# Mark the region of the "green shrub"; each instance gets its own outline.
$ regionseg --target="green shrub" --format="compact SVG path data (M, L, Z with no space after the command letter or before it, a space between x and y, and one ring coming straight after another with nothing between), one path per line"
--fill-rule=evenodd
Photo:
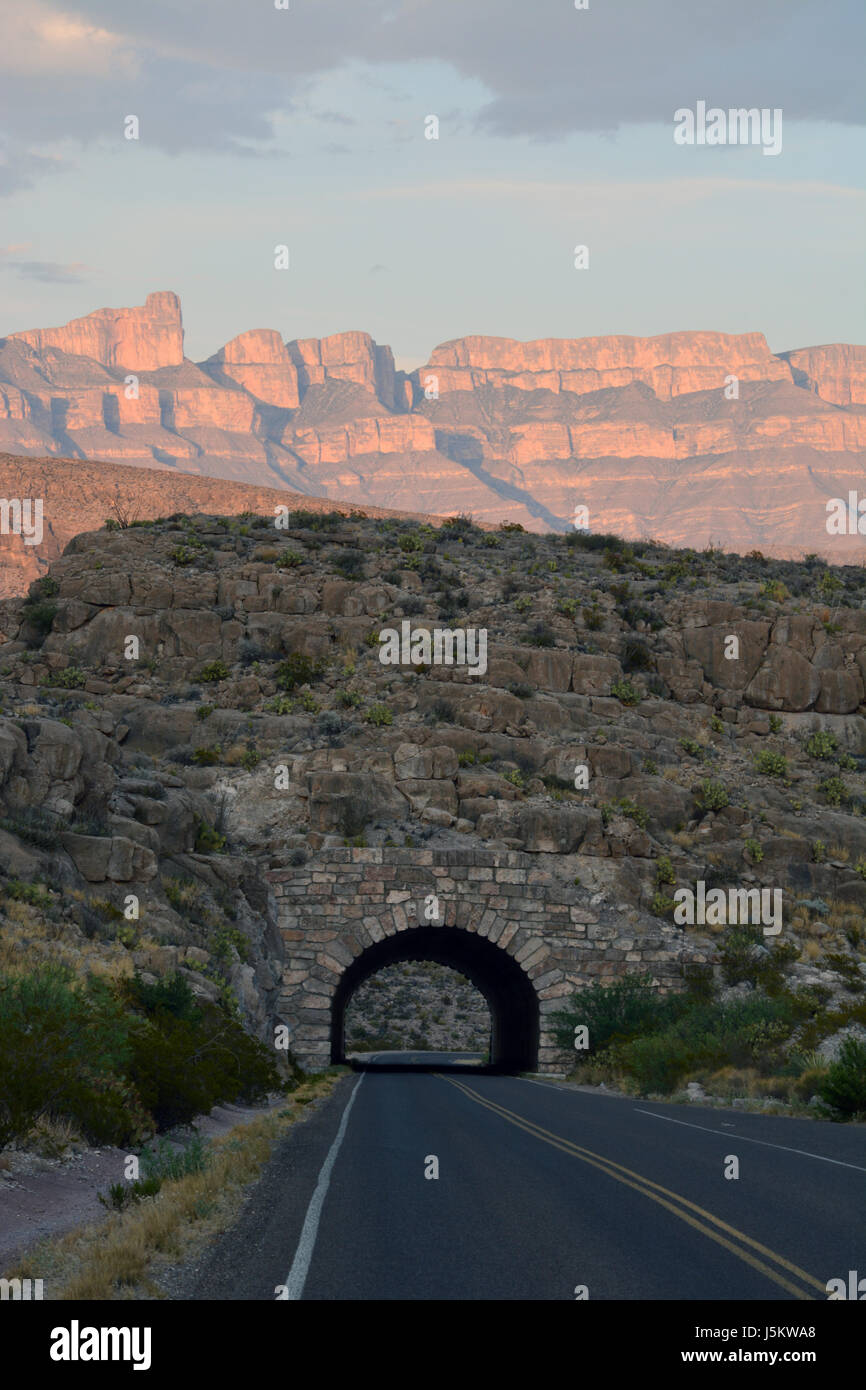
M654 1093L671 1094L694 1063L693 1051L683 1040L664 1035L651 1035L633 1039L612 1049L612 1059L615 1065L619 1065L638 1091L643 1094Z
M107 1198L101 1193L97 1193L98 1200L110 1211L123 1211L145 1198L157 1195L162 1185L161 1179L156 1176L130 1182L119 1182L110 1185Z
M194 562L198 557L201 546L194 546L182 545L175 548L171 553L171 557L174 563L179 566L185 566Z
M200 819L197 823L195 846L196 853L224 853L226 848L226 837L204 821Z
M706 751L703 746L693 739L689 738L681 738L678 745L691 756L702 761Z
M277 566L283 568L294 568L303 563L303 556L295 551L289 550L283 550L276 561Z
M618 699L625 705L629 706L638 704L642 697L638 688L628 679L618 679L612 682L610 692L612 696Z
M697 800L699 808L704 811L717 811L726 807L730 804L726 789L720 782L707 779L702 781Z
M196 718L200 721L204 721L214 712L215 706L210 704L204 704L197 707L196 712Z
M817 785L819 793L826 804L834 806L838 806L848 802L850 796L847 788L842 778L834 775L823 780Z
M0 885L5 896L15 901L21 901L44 910L50 909L56 901L54 895L47 891L43 885L33 882L25 882L15 879L11 879L4 885Z
M132 1005L153 1016L165 1014L192 1022L198 1021L201 1017L201 1012L188 981L177 972L172 972L153 982L147 982L137 973L123 985L125 997Z
M366 722L378 727L387 726L393 724L393 712L385 705L380 703L372 705L365 713L363 718Z
M333 567L346 579L359 579L364 577L365 556L359 549L349 548L339 552L333 559Z
M61 670L53 673L46 679L46 684L67 689L75 689L82 688L86 683L88 677L86 672L74 666L68 666Z
M199 673L197 679L203 682L215 682L224 680L229 677L229 670L225 663L221 661L214 661L204 666Z
M138 1094L161 1130L189 1123L199 1114L206 1114L218 1103L256 1100L280 1084L270 1055L264 1045L248 1036L238 1022L216 1005L202 1005L200 1018L194 1023L166 1012L141 1020L135 1032L129 1070Z
M59 825L58 818L38 807L23 807L13 816L0 817L0 828L20 838L41 848L56 849Z
M284 691L290 692L303 685L310 683L322 673L323 667L321 662L314 662L307 656L301 653L292 653L276 667L275 678L277 686Z
M209 1155L208 1145L199 1135L195 1136L178 1150L165 1139L160 1139L142 1148L139 1158L140 1168L146 1179L160 1184L164 1181L174 1181L204 1170L207 1166Z
M120 1074L129 1053L130 1026L120 1003L107 986L95 979L80 986L68 970L51 963L21 976L0 975L0 1055L4 1059L0 1076L0 1148L25 1135L39 1117L49 1114L68 1116L93 1143L130 1143L147 1130L147 1118L135 1093Z
M762 749L754 756L754 763L756 770L766 775L783 778L788 776L788 765L787 760L783 755L767 749Z
M814 733L806 740L805 750L810 757L818 759L827 759L831 757L838 747L838 737L830 731L822 730Z
M660 886L664 884L674 884L676 880L676 876L669 856L661 856L656 863L655 878L656 884Z
M340 689L337 694L337 703L344 708L356 708L362 705L362 697L359 692L344 689Z
M589 1033L589 1047L584 1056L593 1054L603 1048L615 1037L627 1038L639 1032L650 1031L660 1026L669 1016L670 1005L654 986L650 975L626 975L607 986L595 984L573 994L569 1007L552 1015L556 1039L563 1048L574 1049L575 1025L586 1025Z
M209 766L217 764L220 760L221 751L220 744L213 747L205 746L199 746L193 751L192 758L193 763L199 766Z
M744 839L744 849L749 855L752 861L756 864L762 862L764 855L763 849L759 841L751 837Z
M402 534L398 539L398 545L400 550L405 554L423 551L426 536L419 531L412 531Z
M614 814L619 814L633 821L641 828L646 828L649 820L648 812L631 799L623 798L611 803L605 803L600 807L603 824L606 828Z
M51 629L58 610L58 605L47 601L40 602L30 602L23 605L21 611L21 619L25 629L29 629L32 634L28 646L39 646Z
M661 889L657 889L651 900L650 909L654 915L662 917L668 917L672 915L673 911L677 904L675 899L664 894Z
M596 604L583 607L582 612L585 626L590 630L595 631L601 629L603 622L603 614L601 609Z
M831 1064L825 1076L818 1084L818 1093L824 1103L839 1115L846 1118L866 1111L866 1043L856 1037L850 1036L843 1041L837 1060Z

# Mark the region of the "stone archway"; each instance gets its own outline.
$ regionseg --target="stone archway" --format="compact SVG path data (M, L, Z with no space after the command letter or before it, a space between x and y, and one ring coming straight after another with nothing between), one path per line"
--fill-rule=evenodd
M513 850L336 848L322 849L303 866L268 873L285 954L278 1020L288 1025L292 1052L304 1070L321 1070L342 1053L342 1018L349 995L361 980L383 964L402 959L432 959L461 968L488 997L495 1026L494 1053L502 1066L560 1073L570 1060L556 1041L551 1016L579 986L648 967L664 988L677 988L682 977L683 939L681 931L652 919L629 925L613 910L589 905L587 891L562 882L543 870L534 856Z
M335 990L331 1006L331 1062L345 1061L344 1029L346 1008L353 993L364 980L385 966L408 960L430 960L457 970L469 978L486 1000L490 1011L492 1027L490 1058L491 1065L507 1070L535 1070L538 1062L539 1019L539 1000L529 976L508 952L478 934L452 927L420 925L412 929L390 935L365 949L342 974Z

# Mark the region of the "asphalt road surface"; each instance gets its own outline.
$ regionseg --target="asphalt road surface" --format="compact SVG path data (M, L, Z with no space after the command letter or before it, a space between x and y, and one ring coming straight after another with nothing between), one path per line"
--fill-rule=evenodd
M826 1281L866 1269L866 1129L855 1126L620 1098L537 1080L485 1073L471 1054L395 1053L367 1057L365 1069L341 1081L324 1107L282 1141L237 1225L223 1239L203 1271L195 1299L410 1300L645 1300L827 1300Z

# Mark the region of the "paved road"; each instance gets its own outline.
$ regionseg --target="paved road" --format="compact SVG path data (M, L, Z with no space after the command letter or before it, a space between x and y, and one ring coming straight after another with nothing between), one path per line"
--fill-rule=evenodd
M536 1080L488 1074L467 1063L467 1055L411 1053L372 1057L368 1069L342 1080L325 1106L283 1141L239 1224L221 1243L194 1293L196 1298L273 1299L278 1285L303 1300L574 1299L577 1286L586 1286L590 1300L826 1300L826 1280L866 1269L866 1130L856 1127L612 1097ZM725 1178L729 1155L739 1159L739 1178ZM416 1070L425 1056L434 1070Z

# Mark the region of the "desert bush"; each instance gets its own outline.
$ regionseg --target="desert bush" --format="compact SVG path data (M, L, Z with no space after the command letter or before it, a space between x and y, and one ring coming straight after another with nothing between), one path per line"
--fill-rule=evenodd
M639 689L629 679L617 680L612 681L610 692L612 696L618 699L625 705L635 705L639 703L642 697Z
M818 1082L818 1094L825 1104L839 1117L849 1118L854 1115L866 1112L866 1043L850 1035L843 1043L837 1060L830 1065L825 1076Z
M573 1049L575 1025L586 1025L589 1033L589 1047L586 1054L591 1055L602 1049L614 1038L628 1038L639 1032L657 1030L670 1014L671 1006L652 984L650 975L627 975L608 986L595 984L575 993L568 1007L552 1015L557 1042L564 1047Z
M197 679L204 682L215 682L227 679L229 675L229 670L225 663L221 661L214 661L204 666L199 673Z
M702 781L697 799L697 804L702 811L717 811L726 807L730 804L726 789L720 782L707 779Z
M124 1011L110 989L98 980L79 985L69 970L52 963L25 974L0 976L0 1056L4 1057L0 1079L0 1148L23 1136L42 1115L68 1116L92 1142L126 1143L147 1129L147 1119L134 1092L120 1075L129 1052L130 1027Z
M680 1039L656 1035L638 1037L609 1049L610 1059L614 1065L622 1070L638 1092L645 1094L670 1094L694 1064L694 1055L687 1043Z
M783 778L788 775L788 764L785 756L767 749L762 749L754 756L754 763L756 770L766 775Z
M303 685L308 684L321 675L323 668L322 663L313 661L307 656L301 653L292 653L276 667L275 678L277 686L284 691L290 692Z

